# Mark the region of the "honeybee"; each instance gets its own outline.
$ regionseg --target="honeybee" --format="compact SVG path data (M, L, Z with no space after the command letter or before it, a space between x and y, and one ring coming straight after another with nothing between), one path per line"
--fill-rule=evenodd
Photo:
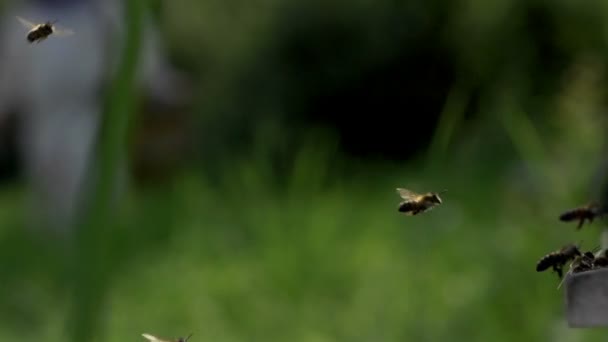
M570 266L572 273L577 273L585 271L590 270L593 268L594 260L595 262L595 257L593 253L589 252L585 252L582 256L577 256L572 262Z
M603 249L598 252L595 255L593 263L594 268L600 268L607 267L608 265L608 256L607 254L608 250L604 249Z
M419 194L415 192L405 189L401 188L396 188L397 192L404 201L401 202L398 207L398 211L404 213L409 216L417 215L418 214L430 210L436 206L442 203L442 201L439 195L447 190L444 190L439 193L433 192L429 192L425 194Z
M56 21L51 22L49 21L39 24L35 24L21 17L17 16L16 18L20 21L22 25L29 29L27 36L27 40L31 43L36 42L38 43L46 39L49 35L54 34L61 36L70 35L74 33L72 30L66 29L59 29L54 25Z
M561 221L568 222L578 220L579 222L577 229L578 231L587 219L591 224L595 218L604 214L602 208L598 204L594 203L590 203L590 204L569 210L560 215L559 218Z
M552 252L546 255L539 260L536 267L536 272L541 272L551 267L558 275L560 279L563 277L563 266L570 260L582 255L577 245L571 244L562 247L560 250Z
M192 333L185 338L180 337L176 339L172 340L167 340L158 338L152 335L145 333L143 333L142 336L152 342L186 342L192 335Z
M557 288L559 289L569 274L578 273L590 270L594 268L594 262L595 258L593 253L589 252L586 252L583 254L575 257L573 261L571 262L568 273L566 275L559 284Z

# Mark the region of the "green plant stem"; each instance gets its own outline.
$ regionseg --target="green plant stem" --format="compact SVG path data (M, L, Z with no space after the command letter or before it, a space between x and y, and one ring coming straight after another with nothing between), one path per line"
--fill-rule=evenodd
M134 85L141 42L144 7L143 0L127 0L125 5L126 34L117 71L106 102L106 106L102 120L102 126L91 175L93 190L80 225L75 233L72 258L69 262L71 272L68 276L73 287L71 312L67 322L70 333L70 339L75 342L81 342L99 338L101 332L99 328L101 310L108 285L119 260L117 255L113 254L112 237L117 231L117 222L112 219L113 198L119 167L126 157L126 147L128 128L134 106Z

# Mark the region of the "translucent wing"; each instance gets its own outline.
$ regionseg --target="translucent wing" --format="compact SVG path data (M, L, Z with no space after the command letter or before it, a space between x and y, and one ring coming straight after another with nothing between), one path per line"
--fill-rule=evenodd
M36 24L35 24L21 17L17 16L16 17L20 22L22 25L29 29L31 29L38 25Z
M57 35L58 36L66 36L73 35L74 33L74 31L70 29L64 28L59 28L54 26L53 29L53 33Z
M165 342L165 341L154 336L146 333L143 333L142 336L152 342Z
M402 198L406 200L414 200L416 199L421 195L417 193L403 188L396 188L397 192L400 196Z

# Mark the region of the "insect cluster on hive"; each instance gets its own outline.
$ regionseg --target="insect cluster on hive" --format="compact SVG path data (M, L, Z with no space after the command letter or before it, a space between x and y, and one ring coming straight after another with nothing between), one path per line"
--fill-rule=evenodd
M592 251L580 252L580 244L576 245L571 243L566 245L559 249L549 253L544 256L537 262L536 271L541 272L550 268L557 274L560 279L563 277L563 267L569 263L567 275L577 273L603 268L608 266L608 250L605 248L596 248L596 254ZM593 223L594 219L602 217L607 213L606 207L594 202L589 203L589 204L572 209L566 211L559 216L560 221L566 222L579 221L576 230L580 230L586 221ZM563 283L563 279L558 287Z

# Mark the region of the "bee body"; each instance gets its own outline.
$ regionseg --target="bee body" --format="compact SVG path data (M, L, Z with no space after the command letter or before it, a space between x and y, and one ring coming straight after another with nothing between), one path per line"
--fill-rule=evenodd
M579 222L577 230L581 229L586 219L591 224L595 218L601 216L603 213L598 205L593 203L588 205L572 209L565 212L559 216L560 221L569 222L578 220Z
M397 191L403 200L398 207L398 211L410 216L417 215L427 211L442 203L442 201L438 193L432 192L424 194L419 194L409 190L401 188L397 188Z
M608 258L605 256L602 257L594 258L593 265L595 268L600 268L607 267L608 265Z
M604 249L598 252L595 256L593 263L594 268L599 268L608 267L608 259L607 252L608 250Z
M575 257L570 266L571 272L573 273L577 273L587 271L592 269L594 264L594 260L595 258L592 252L585 252L583 255Z
M73 30L64 29L60 30L55 27L54 22L47 21L41 24L35 24L21 17L17 16L17 18L21 23L24 26L29 29L29 31L26 38L29 43L37 42L38 43L48 38L51 34L55 34L59 36L65 35L69 35L73 34Z
M584 254L575 256L573 260L570 265L569 270L567 274L579 273L591 270L594 268L594 263L595 257L593 253L589 252L585 252ZM558 286L558 290L565 280L565 277Z
M35 42L40 42L47 38L47 37L53 33L53 27L51 23L49 22L45 22L47 23L37 25L28 33L27 38L28 42L32 43Z
M399 204L398 211L411 215L416 215L425 211L429 210L435 206L435 204L427 200L423 200L418 202L414 201L404 201Z
M570 260L582 255L580 251L576 245L570 244L563 247L559 250L548 254L541 258L538 262L536 268L536 272L541 272L551 268L557 273L559 278L561 279L563 275L563 266Z

